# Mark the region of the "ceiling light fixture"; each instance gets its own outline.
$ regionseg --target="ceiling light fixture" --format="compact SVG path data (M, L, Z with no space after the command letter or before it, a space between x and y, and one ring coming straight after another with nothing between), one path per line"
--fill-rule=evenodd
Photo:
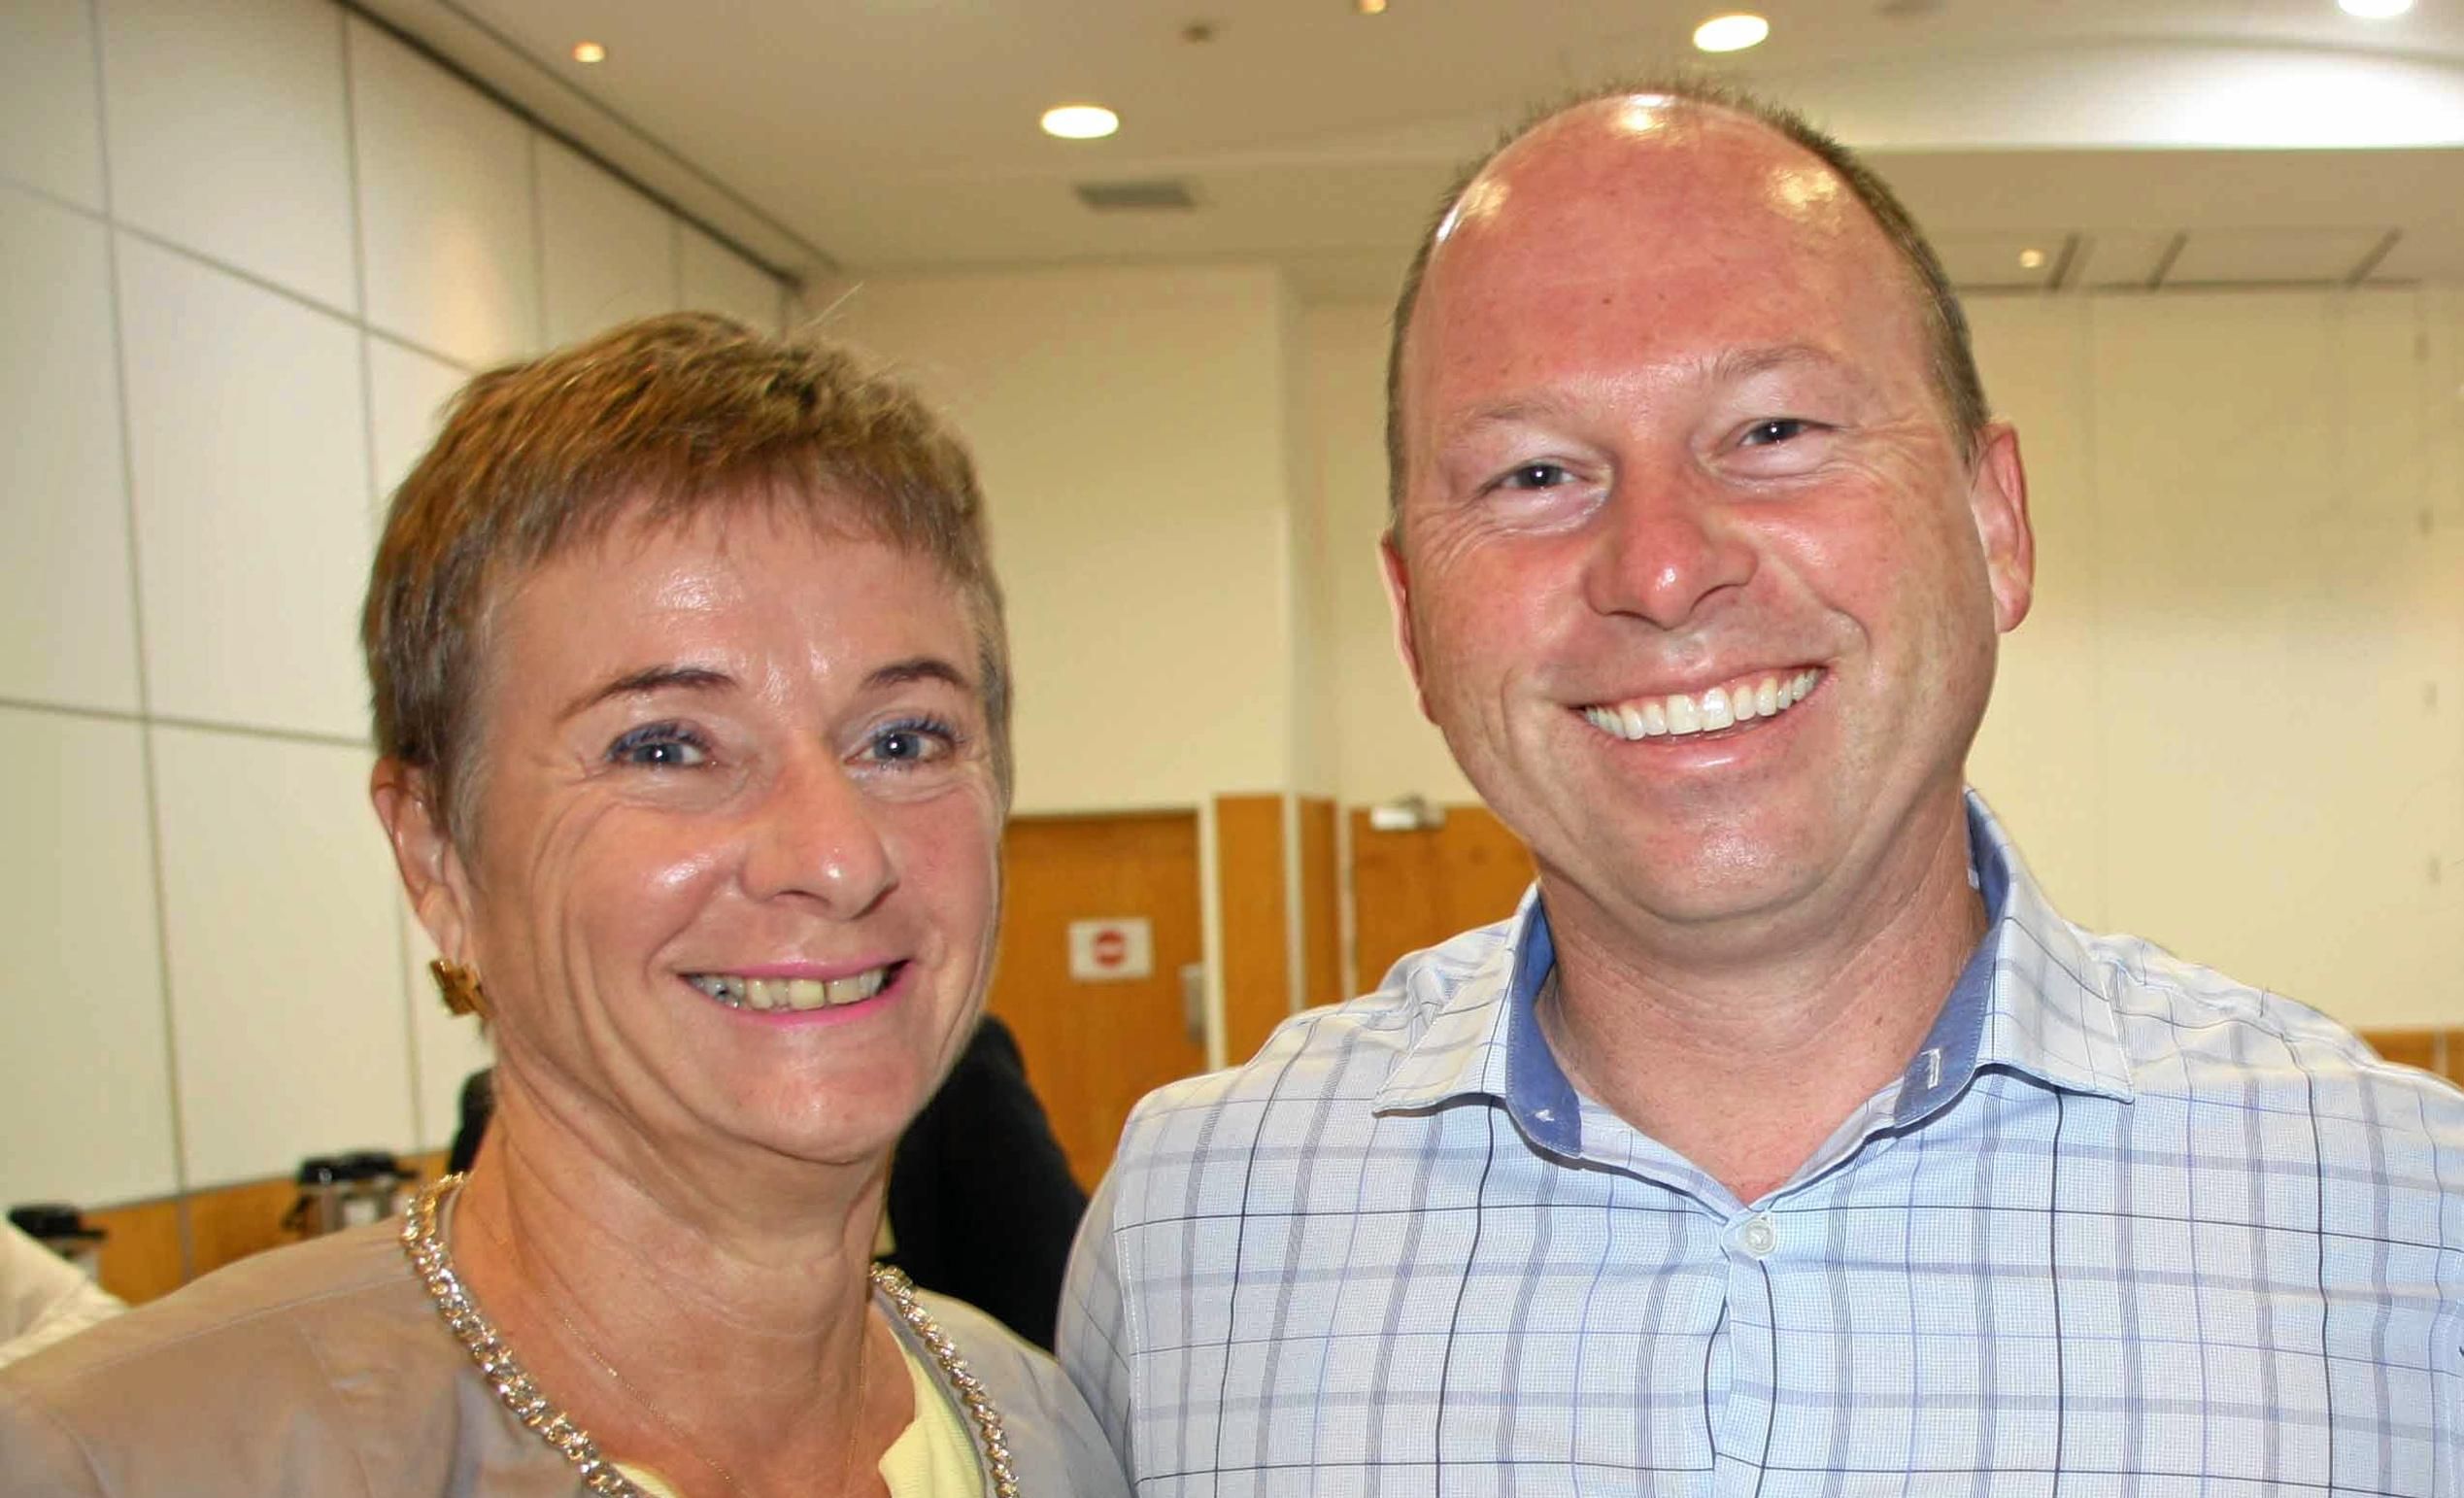
M578 43L573 47L571 54L576 62L586 64L594 64L602 61L608 56L605 47L593 41L584 41Z
M1746 12L1714 17L1703 22L1694 32L1693 41L1698 50L1707 52L1725 52L1744 50L1762 43L1769 36L1770 24L1763 17Z
M1357 14L1365 16L1375 16L1384 14L1387 9L1387 0L1355 0Z
M2413 0L2338 0L2339 6L2346 13L2360 18L2375 19L2391 18L2408 13L2413 7Z
M1090 104L1074 104L1056 107L1045 112L1040 119L1041 128L1048 134L1059 138L1076 140L1097 139L1112 135L1119 127L1118 116L1107 108Z
M2034 270L2042 267L2046 259L2045 253L2035 247L2021 250L2018 258L2019 264L2024 269Z

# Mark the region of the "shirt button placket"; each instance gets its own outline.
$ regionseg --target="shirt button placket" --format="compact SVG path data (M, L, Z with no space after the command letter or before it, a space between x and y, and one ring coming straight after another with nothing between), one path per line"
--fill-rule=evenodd
M1766 1261L1781 1245L1778 1222L1767 1212L1754 1212L1730 1220L1722 1235L1727 1251L1730 1345L1732 1360L1731 1383L1714 1424L1718 1492L1741 1494L1758 1491L1775 1413L1776 1365L1772 1301Z

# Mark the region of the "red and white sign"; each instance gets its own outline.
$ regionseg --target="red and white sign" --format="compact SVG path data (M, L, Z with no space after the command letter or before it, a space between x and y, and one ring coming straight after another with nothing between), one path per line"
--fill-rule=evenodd
M1080 981L1116 981L1150 977L1153 970L1152 931L1149 919L1141 917L1119 917L1072 921L1068 927L1070 977Z

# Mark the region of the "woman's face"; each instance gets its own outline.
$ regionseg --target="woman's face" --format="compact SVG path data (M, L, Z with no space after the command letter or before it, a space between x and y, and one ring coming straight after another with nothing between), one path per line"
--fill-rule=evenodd
M625 524L521 578L493 612L477 705L476 801L465 865L448 856L444 887L421 911L445 950L477 968L490 999L500 1058L536 1096L610 1110L658 1149L744 1142L798 1159L855 1161L888 1148L938 1081L978 1012L996 926L999 808L975 632L959 596L929 558L880 541L823 530L784 509L753 504L675 528Z

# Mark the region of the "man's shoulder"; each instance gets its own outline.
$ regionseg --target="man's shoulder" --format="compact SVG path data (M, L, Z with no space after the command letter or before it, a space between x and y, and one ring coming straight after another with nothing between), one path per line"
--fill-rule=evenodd
M2081 934L2080 945L2096 968L2095 984L2111 1004L2119 1039L2131 1061L2134 1086L2142 1095L2179 1095L2196 1101L2225 1093L2268 1106L2268 1093L2281 1091L2286 1104L2303 1111L2360 1112L2397 1132L2427 1132L2445 1147L2464 1149L2464 1093L2437 1075L2384 1060L2353 1029L2308 1004L2181 958L2142 936Z

